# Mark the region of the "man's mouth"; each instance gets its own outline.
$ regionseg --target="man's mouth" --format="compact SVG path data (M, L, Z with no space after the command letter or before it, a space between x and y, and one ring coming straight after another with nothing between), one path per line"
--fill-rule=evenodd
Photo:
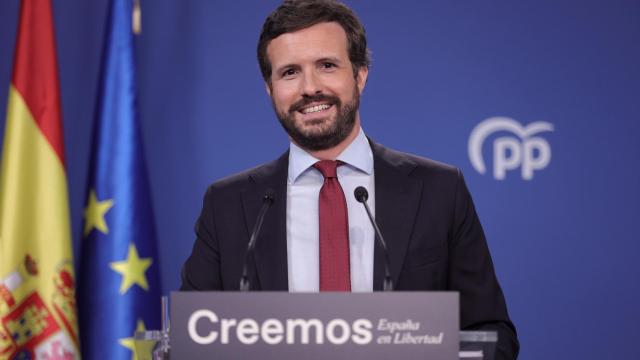
M317 105L304 108L299 110L302 114L309 114L318 112L329 109L332 106L329 104L319 104L321 105Z

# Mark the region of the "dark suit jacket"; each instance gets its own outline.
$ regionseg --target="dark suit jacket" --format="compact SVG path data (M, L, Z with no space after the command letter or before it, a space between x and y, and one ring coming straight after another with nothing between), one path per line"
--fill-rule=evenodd
M516 359L519 347L514 327L508 316L504 296L496 278L483 231L461 172L456 168L427 159L394 151L371 142L374 158L376 219L388 245L393 283L397 291L433 291L454 290L460 293L460 324L462 329L497 330L499 339L497 359ZM251 282L252 288L260 290L288 291L286 223L286 205L288 162L288 151L275 161L218 181L210 186L205 196L202 211L195 228L197 237L191 255L183 266L181 290L238 290L247 243L267 189L275 190L275 200L264 220L262 231L256 245ZM382 290L384 271L383 255L376 243L374 254L374 291Z

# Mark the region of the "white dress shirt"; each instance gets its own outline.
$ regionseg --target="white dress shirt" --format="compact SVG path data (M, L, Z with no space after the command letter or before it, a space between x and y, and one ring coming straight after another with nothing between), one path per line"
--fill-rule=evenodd
M289 157L286 217L288 276L289 292L319 292L319 216L318 203L319 193L324 181L323 175L311 165L320 161L295 144L291 142ZM336 159L346 163L337 168L337 175L345 196L348 212L351 288L353 292L373 292L374 231L362 204L358 203L353 194L358 185L365 187L369 193L368 203L373 213L375 209L374 165L372 151L364 132L360 129L358 136Z

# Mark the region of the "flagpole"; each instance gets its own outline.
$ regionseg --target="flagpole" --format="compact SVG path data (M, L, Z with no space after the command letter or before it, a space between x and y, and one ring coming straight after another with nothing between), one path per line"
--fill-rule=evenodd
M142 22L141 15L141 9L140 0L134 0L133 4L132 17L132 30L135 35L140 35L141 33L141 20Z

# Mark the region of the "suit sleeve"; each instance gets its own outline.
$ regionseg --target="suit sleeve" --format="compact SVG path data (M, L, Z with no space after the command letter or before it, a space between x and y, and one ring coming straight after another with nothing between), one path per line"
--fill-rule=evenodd
M215 217L213 203L213 189L210 187L204 197L202 211L195 225L195 229L196 239L191 254L183 266L181 276L182 280L181 291L185 291L222 290L222 283L220 271L220 257L219 244L216 235Z
M454 211L450 242L449 283L451 289L460 292L460 312L461 329L466 330L477 330L498 331L498 341L495 359L516 359L519 349L519 345L514 325L509 318L503 293L498 283L484 233L477 214L471 197L460 171L458 169Z

